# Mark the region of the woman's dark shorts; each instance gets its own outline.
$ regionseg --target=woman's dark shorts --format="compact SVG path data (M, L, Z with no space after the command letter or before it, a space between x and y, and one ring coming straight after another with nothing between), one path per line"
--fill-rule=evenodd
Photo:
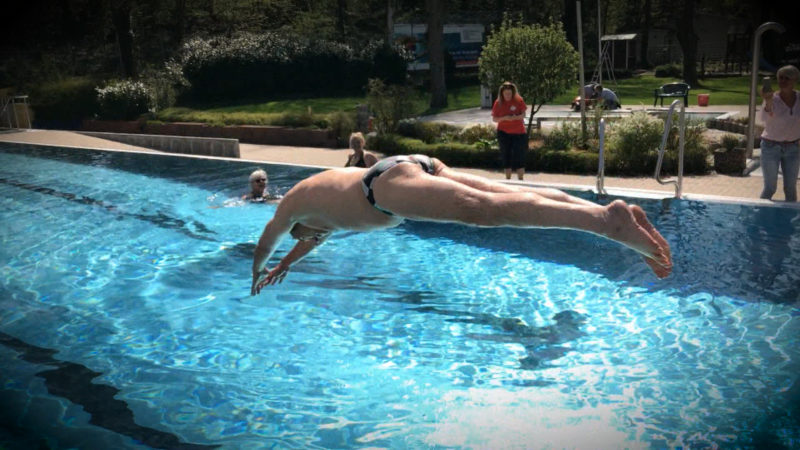
M497 134L500 151L501 152L503 168L511 168L513 171L525 167L525 156L528 145L528 141L527 134L511 134L498 130Z

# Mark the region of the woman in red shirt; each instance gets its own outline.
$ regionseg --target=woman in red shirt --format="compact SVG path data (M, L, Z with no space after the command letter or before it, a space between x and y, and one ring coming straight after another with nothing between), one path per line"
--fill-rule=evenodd
M519 180L523 180L525 161L525 155L528 145L527 131L524 125L524 118L527 107L514 84L510 82L504 82L499 89L497 98L492 109L492 117L497 126L497 135L503 163L506 179L510 179L512 171L516 172Z

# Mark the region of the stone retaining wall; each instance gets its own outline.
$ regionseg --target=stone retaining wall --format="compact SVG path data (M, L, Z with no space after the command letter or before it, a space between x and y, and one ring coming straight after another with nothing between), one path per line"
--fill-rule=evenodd
M179 136L123 133L82 131L81 134L136 146L175 153L235 158L240 158L239 143L236 139Z
M328 130L301 129L284 127L245 125L231 126L218 126L199 123L178 122L172 123L150 123L135 121L118 121L84 120L81 129L87 131L138 134L207 137L237 139L241 142L256 144L337 148L336 137Z

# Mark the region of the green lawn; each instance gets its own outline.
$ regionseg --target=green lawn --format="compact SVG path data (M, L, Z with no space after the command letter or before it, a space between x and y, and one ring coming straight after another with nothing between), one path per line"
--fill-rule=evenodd
M697 94L710 94L709 105L746 105L749 101L749 93L750 77L739 77L719 78L700 80L701 85L691 87L689 98L689 105L697 105ZM671 78L658 78L648 74L627 79L619 80L616 86L611 82L605 82L604 86L613 90L618 95L623 106L635 106L640 105L651 106L654 100L653 95L654 89L664 84L682 80ZM575 82L574 89L557 97L551 104L570 104L573 98L577 95L579 84ZM666 104L669 99L664 99Z
M286 116L307 114L309 110L315 115L323 115L339 111L354 112L357 104L365 102L365 97L354 96L346 97L326 97L295 99L287 99L253 103L168 108L158 113L156 119L164 121L177 121L202 122L216 124L243 124L266 125L287 123ZM750 77L744 76L701 80L701 86L692 88L689 99L690 105L697 105L697 94L704 93L710 94L710 106L719 105L748 105ZM680 80L668 78L657 78L649 74L620 80L615 87L613 83L605 83L606 87L610 88L616 92L624 106L652 105L654 88L667 83ZM440 109L429 109L429 97L427 93L418 91L413 100L413 115L425 115L475 107L480 106L480 87L476 84L448 89L448 106ZM578 82L573 89L555 98L550 104L569 105L578 91Z
M282 124L287 122L286 116L307 114L309 110L315 115L325 115L339 111L355 112L356 105L366 102L366 97L349 96L347 97L327 97L275 100L264 102L227 105L210 105L187 107L176 107L168 108L155 114L157 120L169 122L199 122L217 124L242 124L261 125ZM448 107L437 109L429 109L429 95L418 91L412 100L413 108L413 115L424 115L463 109L478 106L480 102L480 88L477 84L448 90Z

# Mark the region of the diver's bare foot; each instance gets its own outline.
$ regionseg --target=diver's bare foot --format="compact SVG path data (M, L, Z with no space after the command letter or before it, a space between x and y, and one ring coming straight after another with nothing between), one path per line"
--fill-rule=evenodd
M607 206L607 231L604 235L625 245L643 255L647 263L660 279L669 274L672 265L668 244L665 249L653 234L639 223L633 209L621 200L616 200ZM645 217L645 222L652 230L652 226L647 222ZM667 242L661 237L663 244Z
M645 212L637 205L631 205L630 208L638 225L647 231L659 245L662 249L669 263L669 266L663 266L656 261L647 257L643 257L645 261L651 268L659 278L665 278L671 273L672 267L672 259L671 250L669 244L666 240L655 228L648 220Z

